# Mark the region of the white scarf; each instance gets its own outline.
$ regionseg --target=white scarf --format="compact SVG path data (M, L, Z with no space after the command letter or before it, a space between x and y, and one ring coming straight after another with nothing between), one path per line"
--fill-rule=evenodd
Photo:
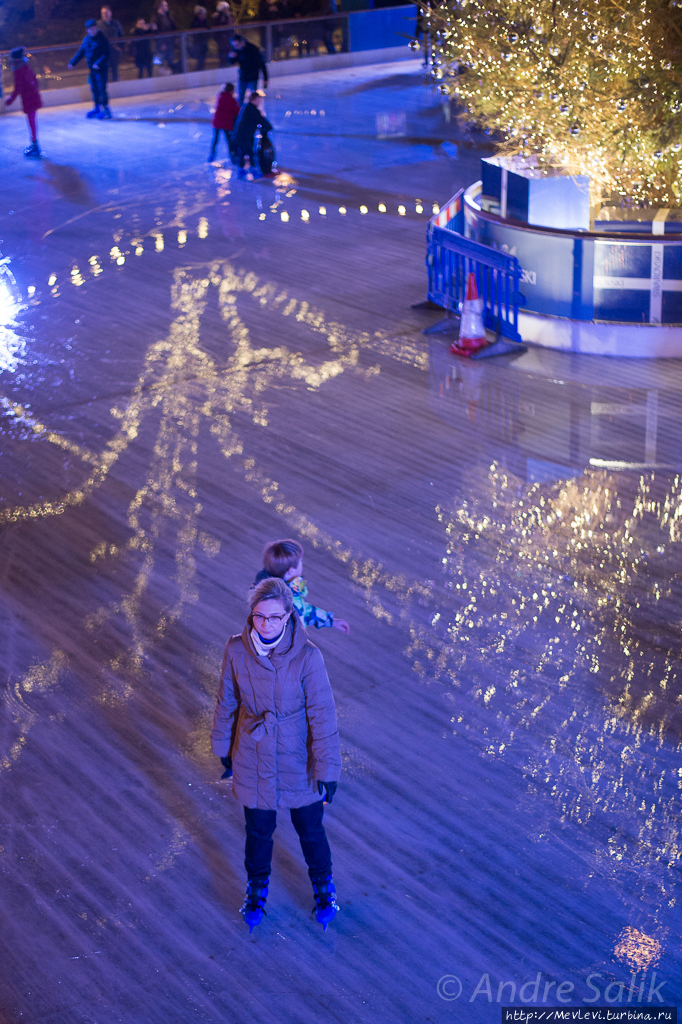
M270 653L280 644L284 637L287 628L283 628L281 634L277 638L270 642L262 640L254 626L250 635L256 651L260 657L269 657Z

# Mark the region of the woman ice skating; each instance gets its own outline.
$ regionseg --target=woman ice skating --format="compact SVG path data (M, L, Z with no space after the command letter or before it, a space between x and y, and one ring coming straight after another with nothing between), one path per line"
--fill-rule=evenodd
M248 881L242 913L251 930L262 921L265 911L278 809L288 809L299 838L314 891L316 920L326 929L338 910L332 873L331 854L323 823L324 799L331 804L342 769L334 700L321 652L313 645L293 607L293 595L283 579L271 578L261 581L250 593L250 612L243 633L230 638L226 646L212 732L213 752L220 757L228 775L233 772L233 793L243 805L246 823L245 865Z
M36 113L43 105L37 80L35 75L28 62L24 47L17 47L10 52L14 77L14 91L6 102L6 106L10 106L18 95L21 97L23 110L27 117L31 138L31 144L24 152L25 156L31 158L41 158L41 153L37 139L37 132Z

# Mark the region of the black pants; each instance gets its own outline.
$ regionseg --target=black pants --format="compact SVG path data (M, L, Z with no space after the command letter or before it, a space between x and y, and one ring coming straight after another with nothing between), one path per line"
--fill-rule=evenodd
M118 51L112 46L110 48L109 62L110 80L116 83L119 79L118 71L120 55Z
M204 69L205 61L207 56L208 48L206 43L196 45L193 55L196 61L196 66L195 70L199 71Z
M104 107L108 106L107 84L108 71L108 67L98 69L90 68L89 81L92 93L94 105L97 107Z
M152 59L151 56L148 60L142 61L136 61L136 65L138 70L138 79L142 79L144 76L144 70L146 69L149 78L153 77L152 76Z
M233 161L240 169L244 169L246 156L247 158L248 156L250 169L259 173L253 153L253 142L250 149L235 148Z
M254 80L250 79L242 79L240 76L238 83L238 101L241 107L244 103L245 95L247 91L254 92L258 90L258 79Z
M311 878L326 878L331 872L332 866L330 849L323 823L324 803L320 800L314 803L290 810L291 819L300 841L301 847ZM277 811L257 809L244 807L246 826L245 864L247 875L250 879L264 880L270 876L273 845L272 837L277 824Z
M213 128L213 139L211 147L211 159L215 155L217 148L221 132L224 134L229 153L234 163L235 157L235 152L232 144L231 133L224 129Z

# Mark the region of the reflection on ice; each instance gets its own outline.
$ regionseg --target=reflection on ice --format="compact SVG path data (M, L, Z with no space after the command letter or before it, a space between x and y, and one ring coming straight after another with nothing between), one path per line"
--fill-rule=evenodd
M14 372L23 361L26 353L26 344L24 339L20 337L13 331L9 328L0 326L0 372Z
M440 365L431 351L431 403L444 420L485 428L496 440L502 457L472 489L478 497L437 507L443 533L442 582L389 576L379 563L358 555L304 516L257 464L239 427L244 416L260 426L268 425L268 391L297 384L314 391L345 372L368 380L381 369L366 362L371 352L426 370L428 357L420 341L347 329L307 300L226 260L175 269L172 287L173 321L167 336L150 346L128 404L110 411L121 427L98 455L72 447L85 464L81 485L58 500L4 511L1 522L61 514L97 489L145 424L155 430L154 452L140 475L127 512L128 542L118 545L100 536L91 550L91 561L126 558L136 571L130 588L93 611L85 624L93 632L114 619L118 646L107 665L101 693L103 701L128 700L152 645L161 642L187 606L198 600L197 555L219 553L218 539L202 532L197 470L209 423L211 444L239 464L264 501L307 542L328 549L365 593L371 614L388 624L407 623L412 638L408 654L418 675L445 683L452 704L448 735L462 735L487 758L503 759L526 777L541 835L570 821L587 829L589 872L618 879L625 891L647 895L652 917L621 933L614 955L630 964L653 964L671 894L671 878L682 857L682 838L677 811L680 783L678 772L682 715L679 626L664 609L679 608L679 585L669 558L682 537L682 477L648 472L615 481L607 472L593 471L559 485L525 484L529 464L575 469L589 450L613 454L605 395L574 393L559 407L554 384L533 387L518 374L506 387L476 364ZM250 305L295 323L323 338L320 359L283 344L255 345L247 324ZM148 591L159 553L173 549L177 568L163 608L150 622ZM203 344L202 318L215 299L226 331L218 364ZM637 400L638 443L645 454L655 431L638 408L648 403ZM36 422L29 428L63 447L68 443ZM547 442L547 408L554 409L555 434ZM641 803L643 783L650 797Z
M657 940L632 927L628 926L619 935L614 952L616 958L627 963L633 971L646 971L658 965L662 951L662 946Z
M6 326L14 320L20 307L20 298L19 291L13 275L6 264L10 261L7 259L0 261L0 326Z
M409 653L420 676L441 681L452 691L451 730L476 746L485 758L503 760L524 773L538 825L538 839L568 821L589 829L595 845L588 872L618 882L624 897L648 900L651 915L639 924L658 934L668 907L674 907L673 879L682 857L682 837L678 811L682 725L682 675L680 668L679 584L675 558L682 535L682 479L674 474L649 473L619 478L617 491L612 476L589 470L582 478L555 485L526 485L493 462L486 487L473 499L437 509L444 532L444 590L430 601L428 625L410 608L412 642ZM632 929L621 935L615 955L641 970L661 951L657 940ZM487 721L471 711L472 704L488 712Z
M437 415L458 430L464 427L478 438L487 440L503 464L520 479L531 482L567 479L580 474L586 465L613 470L676 467L680 465L677 441L680 426L679 379L670 367L663 373L622 366L610 378L599 364L566 365L566 358L555 353L544 353L545 365L535 350L507 365L490 366L491 361L476 364L449 354L447 341L432 335L429 346L430 406ZM567 380L551 379L549 357L563 360Z
M16 324L16 317L21 308L21 296L15 279L8 266L9 259L0 260L0 372L5 371L14 372L25 355L26 347L25 341L12 329Z

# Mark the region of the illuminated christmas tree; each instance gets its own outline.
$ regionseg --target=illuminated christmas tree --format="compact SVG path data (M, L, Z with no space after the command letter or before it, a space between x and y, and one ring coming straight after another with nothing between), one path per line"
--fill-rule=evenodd
M538 166L561 168L565 173L589 175L592 182L592 205L607 197L625 206L675 206L682 196L682 0L582 0L519 0L462 0L452 5L442 2L424 10L432 44L432 74L445 94L459 97L465 117L500 139L500 154L534 158Z

